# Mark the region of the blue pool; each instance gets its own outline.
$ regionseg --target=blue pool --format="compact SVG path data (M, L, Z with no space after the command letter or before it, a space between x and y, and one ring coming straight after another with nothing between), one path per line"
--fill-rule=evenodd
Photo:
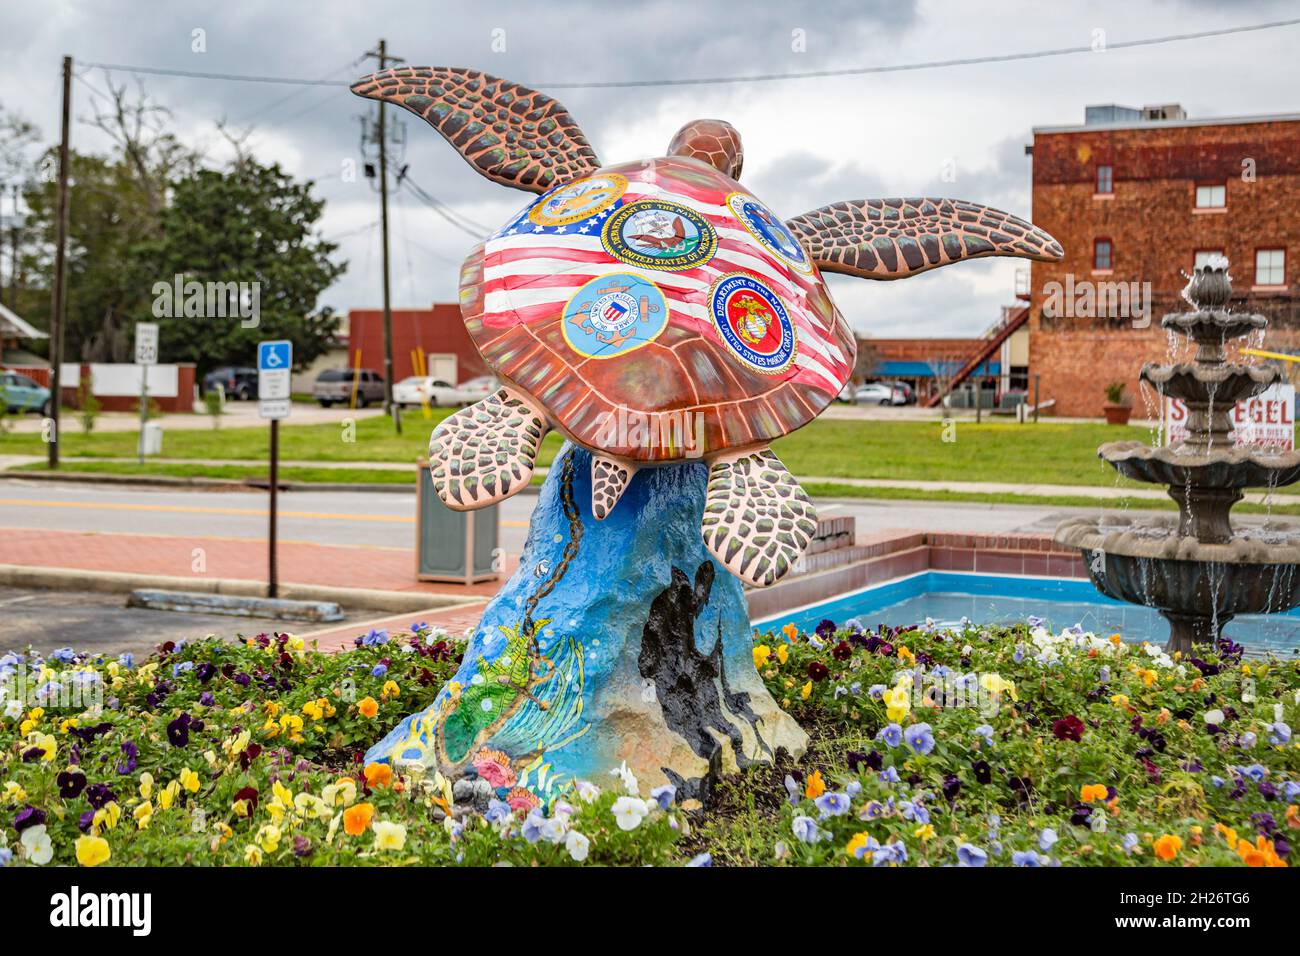
M755 628L777 628L789 621L808 631L827 618L839 623L855 617L866 627L917 624L929 617L942 624L954 624L964 617L978 624L1022 623L1030 614L1043 618L1054 633L1077 623L1100 636L1118 632L1128 641L1148 640L1163 644L1168 636L1168 624L1155 610L1114 601L1098 592L1088 580L1001 576L961 572L926 571L892 582L849 593L822 603L795 609L754 622ZM1253 650L1300 654L1300 609L1281 615L1237 617L1226 626L1223 633Z

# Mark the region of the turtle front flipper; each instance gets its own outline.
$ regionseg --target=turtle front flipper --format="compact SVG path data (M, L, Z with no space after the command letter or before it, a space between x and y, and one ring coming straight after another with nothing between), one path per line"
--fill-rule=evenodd
M842 201L793 218L786 223L821 270L874 279L903 278L966 259L990 256L1018 257L1042 261L1058 261L1064 257L1061 245L1049 234L1025 220L990 207L966 201L933 198L889 199Z
M597 520L603 520L613 509L628 486L636 470L635 466L628 462L615 460L598 454L593 454L591 472L592 498L592 513Z
M725 453L713 459L710 467L702 526L703 540L711 552L734 574L752 585L767 587L788 573L815 535L817 515L811 500L772 450L765 448Z
M541 442L549 428L545 415L527 395L505 386L487 398L450 416L436 427L430 439L429 458L433 486L440 499L450 508L463 511L481 508L504 499L528 486Z
M351 85L352 92L361 97L390 102L409 110L429 123L482 175L496 183L540 194L552 186L588 175L599 167L599 161L574 119L559 101L526 87L476 70L451 67L400 67L365 76Z

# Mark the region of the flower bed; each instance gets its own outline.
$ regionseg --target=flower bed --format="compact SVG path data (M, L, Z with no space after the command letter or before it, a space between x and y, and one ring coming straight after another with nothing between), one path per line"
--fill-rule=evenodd
M320 654L287 635L163 646L147 662L90 660L67 649L43 661L12 654L0 659L0 676L10 680L0 717L0 863L254 865L704 864L857 865L1287 865L1290 835L1300 826L1300 748L1288 729L1300 707L1300 661L1244 661L1231 643L1186 659L1073 630L1055 636L1039 627L868 632L825 622L812 634L770 634L755 640L754 661L775 697L813 736L807 757L730 776L706 811L682 811L670 786L649 790L623 768L604 780L577 783L544 807L527 791L501 786L485 815L458 813L449 782L359 765L360 754L400 717L426 705L454 669L462 644L424 626L394 636L372 631L345 654ZM102 712L85 713L84 701L100 694ZM65 704L73 690L84 695L78 707Z

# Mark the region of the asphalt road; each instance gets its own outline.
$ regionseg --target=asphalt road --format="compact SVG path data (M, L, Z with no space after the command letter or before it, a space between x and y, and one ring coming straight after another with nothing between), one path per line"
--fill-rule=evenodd
M43 653L70 646L77 650L114 656L130 650L140 659L166 640L196 639L214 634L227 639L277 630L295 633L319 628L323 625L208 614L182 613L126 607L124 594L15 589L0 587L0 653L12 650L22 651L29 645ZM354 621L376 616L374 612L345 612L345 620Z
M250 491L192 491L49 482L7 480L0 483L0 563L21 563L21 556L5 556L3 545L3 528L13 528L247 539L265 541L268 529L268 494ZM279 495L279 536L281 541L409 549L413 548L416 495L396 492L294 492ZM521 549L535 497L523 493L502 504L500 536L503 548L516 553Z
M21 557L3 553L3 528L19 528L265 540L267 533L267 496L264 492L175 490L32 481L0 481L0 562L21 561ZM410 549L414 543L415 495L395 492L295 491L280 494L279 534L282 541ZM818 501L819 513L856 516L860 535L888 529L912 529L983 533L1049 532L1068 515L1096 513L1096 508L860 499ZM536 496L525 492L509 499L500 506L500 544L510 553L520 552Z

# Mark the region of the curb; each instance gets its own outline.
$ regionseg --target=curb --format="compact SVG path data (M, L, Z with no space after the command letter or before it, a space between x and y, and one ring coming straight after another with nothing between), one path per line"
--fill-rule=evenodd
M0 586L85 591L104 593L126 593L141 589L178 590L239 597L266 598L267 585L261 581L221 578L201 578L122 572L0 564ZM394 614L432 609L444 609L483 602L483 597L338 587L287 583L279 586L279 597L289 600L321 602L329 600L347 608L380 611Z
M226 479L153 475L126 475L90 473L42 471L22 472L0 470L0 480L20 481L25 480L146 487L156 487L213 491L265 491L269 489L269 480L257 478L243 479ZM302 482L280 481L278 486L281 492L348 492L416 494L416 484L388 483ZM530 483L516 494L538 494L541 486Z

